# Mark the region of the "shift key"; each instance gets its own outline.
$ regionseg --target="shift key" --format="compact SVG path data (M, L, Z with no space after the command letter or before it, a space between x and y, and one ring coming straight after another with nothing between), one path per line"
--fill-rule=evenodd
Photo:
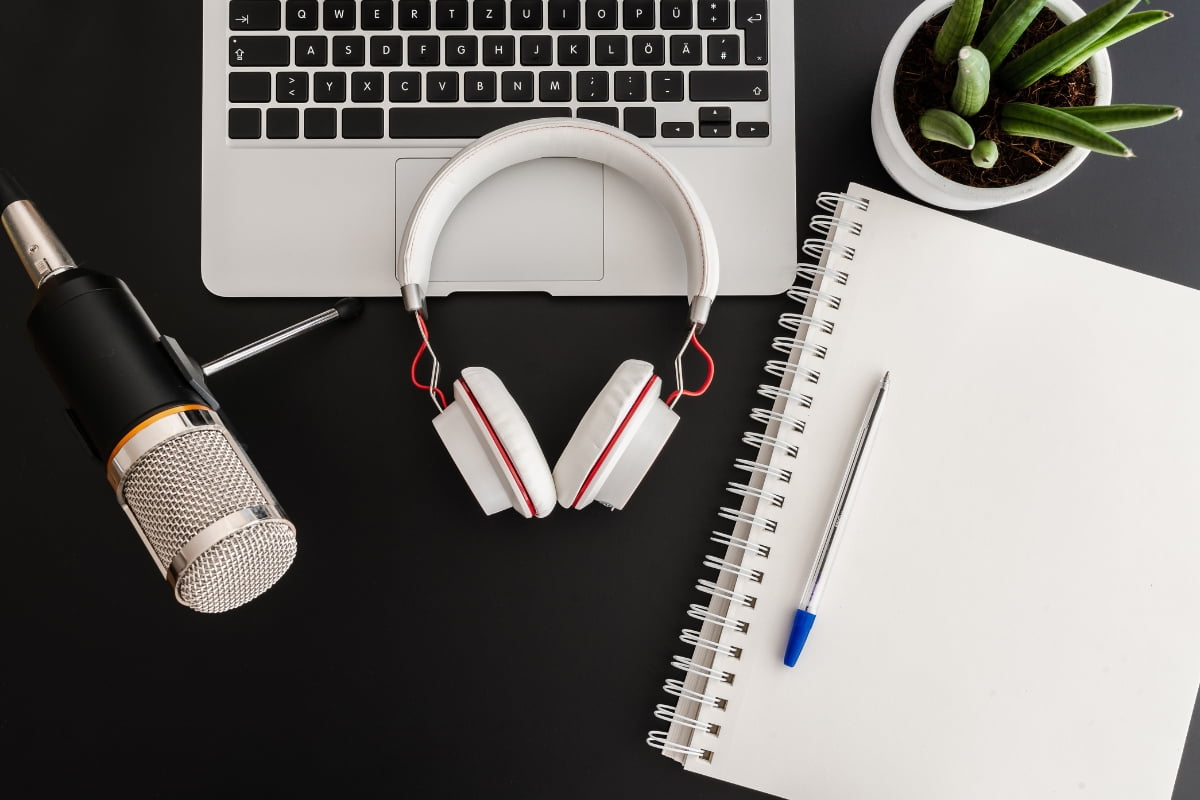
M764 70L697 71L690 74L690 100L696 102L767 101L769 96L768 87L768 72Z

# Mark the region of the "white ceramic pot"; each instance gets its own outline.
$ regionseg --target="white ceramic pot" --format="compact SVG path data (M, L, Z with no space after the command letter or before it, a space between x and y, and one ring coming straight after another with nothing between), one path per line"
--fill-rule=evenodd
M1013 203L1041 193L1060 182L1080 165L1089 152L1082 148L1073 148L1051 169L1019 185L996 188L975 188L949 180L924 164L909 146L897 120L894 99L894 81L900 59L912 38L924 22L950 6L953 0L923 0L898 29L885 52L878 75L873 98L871 122L875 148L886 170L899 185L916 197L938 207L957 210L978 210ZM1097 96L1096 105L1110 104L1112 89L1111 65L1107 52L1101 49L1089 62ZM1073 0L1048 0L1047 6L1067 23L1083 16L1085 12Z

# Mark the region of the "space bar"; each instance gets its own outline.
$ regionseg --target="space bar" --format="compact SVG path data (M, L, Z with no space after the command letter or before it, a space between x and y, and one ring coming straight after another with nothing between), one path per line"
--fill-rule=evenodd
M389 112L389 134L391 139L476 138L509 124L547 117L571 117L571 110L567 107L497 107L399 108L393 107Z

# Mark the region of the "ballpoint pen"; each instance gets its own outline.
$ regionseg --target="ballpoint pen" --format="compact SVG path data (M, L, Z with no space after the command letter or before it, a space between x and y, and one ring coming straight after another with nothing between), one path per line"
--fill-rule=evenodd
M836 537L846 517L850 498L862 469L890 381L890 372L884 374L868 406L837 493L835 502L802 596L794 616L785 651L784 662L789 668L795 665L807 639L816 617L817 609L829 574L835 546L841 541Z

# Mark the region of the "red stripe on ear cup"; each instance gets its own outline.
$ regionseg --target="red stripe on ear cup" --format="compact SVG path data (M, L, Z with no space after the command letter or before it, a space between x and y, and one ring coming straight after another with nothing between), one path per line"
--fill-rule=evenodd
M577 508L582 497L588 488L613 448L615 444L628 425L632 417L648 395L658 376L652 375L647 383L598 458L589 472L571 505L572 508Z
M462 386L464 392L486 427L489 435L499 451L508 470L516 482L526 506L531 516L536 517L536 511L530 495L522 479L502 442L497 435L487 415L466 383L464 379L460 378L457 383Z

